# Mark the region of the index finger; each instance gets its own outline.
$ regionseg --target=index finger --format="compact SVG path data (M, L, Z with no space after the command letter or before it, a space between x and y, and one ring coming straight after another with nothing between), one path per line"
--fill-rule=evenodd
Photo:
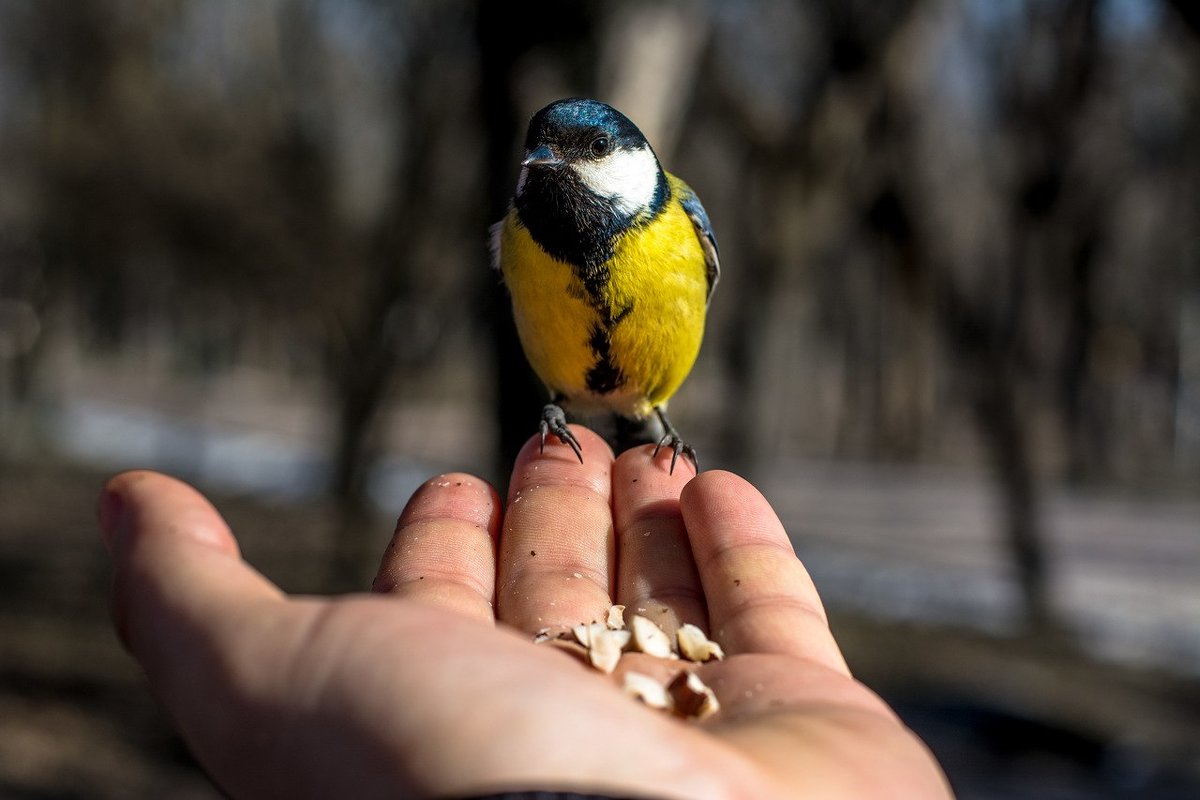
M846 663L829 629L823 605L806 570L796 556L780 520L761 493L745 480L728 472L710 471L702 473L684 487L681 497L681 509L708 606L712 637L731 653L769 653L793 655L811 659L848 674Z
M494 622L495 545L501 513L499 496L489 484L469 474L453 473L436 476L419 487L409 500L397 523L392 539L385 552L372 588L374 592L430 603L488 623Z

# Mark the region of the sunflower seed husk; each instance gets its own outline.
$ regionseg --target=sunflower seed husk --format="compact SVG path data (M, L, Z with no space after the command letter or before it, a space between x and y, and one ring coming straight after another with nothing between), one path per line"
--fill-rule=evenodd
M666 689L661 683L645 674L630 671L625 674L623 682L623 689L627 694L652 708L664 710L670 710L672 705L671 698Z
M667 692L671 696L673 712L678 716L691 719L702 720L719 711L719 703L712 689L705 684L696 673L685 670L678 673L667 686Z
M724 653L719 644L712 640L698 627L690 623L686 623L677 630L676 635L680 652L683 657L691 661L701 663L711 659L720 660L724 658Z
M634 615L630 621L630 627L632 631L634 648L646 654L663 658L668 658L672 656L672 642L666 633L652 621L640 615Z
M592 630L588 650L589 660L593 667L607 674L611 674L619 662L623 648L627 645L632 635L629 631L616 631L601 627L600 631Z
M625 628L624 617L625 605L614 605L609 608L606 620L606 624L609 629L616 630L620 630Z

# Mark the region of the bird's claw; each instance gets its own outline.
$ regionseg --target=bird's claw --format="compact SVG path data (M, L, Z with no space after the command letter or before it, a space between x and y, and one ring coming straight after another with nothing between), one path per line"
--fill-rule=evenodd
M674 469L681 453L691 460L697 474L700 470L695 449L684 442L675 429L661 406L655 406L654 411L660 420L665 434L659 441L651 457L654 458L664 446L673 450L669 473L673 475Z
M565 414L557 404L547 404L543 409L542 418L539 424L540 434L540 452L544 453L546 438L548 433L552 433L563 443L571 448L581 464L583 463L581 447L577 439L568 427Z
M661 449L665 447L672 449L672 455L669 474L673 474L674 469L681 454L691 460L697 474L700 472L696 451L694 447L683 442L676 432L671 431L664 435L655 448L652 457L656 457Z

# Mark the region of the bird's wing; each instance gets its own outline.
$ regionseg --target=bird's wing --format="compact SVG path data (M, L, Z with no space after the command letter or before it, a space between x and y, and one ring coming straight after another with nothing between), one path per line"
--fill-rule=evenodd
M707 297L710 298L720 276L719 250L709 217L695 192L685 183L678 181L680 202L691 221L699 238L705 258L708 289Z

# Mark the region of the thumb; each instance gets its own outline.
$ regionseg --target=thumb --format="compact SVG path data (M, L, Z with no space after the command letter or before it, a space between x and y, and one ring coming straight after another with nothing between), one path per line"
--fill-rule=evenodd
M193 678L204 653L220 645L246 617L248 608L265 603L275 604L283 597L279 589L241 560L237 542L217 511L199 492L182 482L155 472L135 471L116 475L105 487L98 505L101 535L114 564L113 604L115 624L122 641L145 668L148 676L165 701L169 702L172 685L189 673Z

